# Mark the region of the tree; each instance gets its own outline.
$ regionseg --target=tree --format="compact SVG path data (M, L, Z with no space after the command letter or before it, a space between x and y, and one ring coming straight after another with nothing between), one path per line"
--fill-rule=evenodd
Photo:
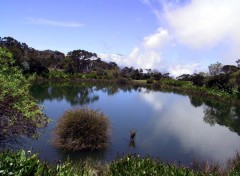
M221 63L217 62L214 64L210 64L212 65L208 66L209 70L209 74L212 76L214 76L220 74L223 66Z
M240 67L240 60L239 58L236 62L238 67Z
M223 90L230 92L231 90L230 86L229 88L228 85L228 84L230 77L228 74L222 74L224 73L217 75L216 75L209 78L206 83L206 86L211 88L212 87L216 87Z
M42 127L46 125L47 119L42 112L37 104L31 96L29 91L30 81L32 78L26 79L19 68L15 66L15 61L12 54L8 51L6 49L0 48L0 83L1 81L0 88L0 141L3 140L7 137L11 137L15 136L19 134L32 135L28 133L34 133L36 127Z
M183 74L175 78L178 80L183 81L190 81L191 79L191 75L189 74Z
M204 76L203 76L199 74L195 74L191 77L191 81L192 81L194 85L199 86L203 86L204 84Z
M235 72L239 70L239 67L232 65L225 65L223 66L221 71L227 74Z

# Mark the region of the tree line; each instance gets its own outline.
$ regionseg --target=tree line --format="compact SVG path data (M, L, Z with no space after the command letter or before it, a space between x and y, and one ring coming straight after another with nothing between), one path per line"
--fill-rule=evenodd
M231 94L235 92L240 92L240 59L236 60L237 65L224 65L218 62L209 65L208 68L209 72L207 73L199 72L201 73L195 73L191 75L189 74L184 74L178 77L177 76L177 80L184 81L189 81L193 83L193 85L200 86L200 87L215 88L219 89Z
M7 48L13 55L16 60L16 65L20 67L24 74L35 74L42 77L47 78L52 76L58 77L58 76L63 78L69 75L82 78L86 75L90 78L105 79L112 79L120 77L124 77L128 79L147 79L152 78L158 80L162 77L168 77L168 74L163 74L156 70L152 71L151 69L146 70L140 69L135 69L132 67L127 67L121 68L114 62L110 62L108 63L103 61L94 53L79 49L68 52L67 55L58 51L46 50L40 51L28 46L26 43L22 43L11 37L0 38L0 47Z
M83 79L87 78L100 79L113 79L124 78L127 80L148 80L148 84L154 81L158 81L162 79L174 79L169 76L169 73L162 73L157 70L146 69L146 70L141 69L136 69L133 67L125 67L121 68L114 62L110 62L108 63L103 61L94 53L80 49L71 51L66 54L56 51L48 50L40 51L30 47L26 43L22 43L11 37L0 38L0 47L7 48L13 55L16 61L15 65L22 69L23 74L35 74L38 76L45 78L79 78ZM175 78L179 81L186 81L191 83L196 86L219 89L231 94L240 92L240 59L236 60L236 65L224 65L218 62L208 65L209 72L207 73L202 72L191 74L184 74Z

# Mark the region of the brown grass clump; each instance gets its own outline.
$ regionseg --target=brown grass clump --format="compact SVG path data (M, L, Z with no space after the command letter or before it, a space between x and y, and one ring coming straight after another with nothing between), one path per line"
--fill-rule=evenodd
M53 143L57 148L59 148L70 151L93 150L103 149L107 147L109 140L110 123L108 118L101 112L97 110L97 111L86 108L77 108L66 111L63 115L59 120L54 132L55 136Z

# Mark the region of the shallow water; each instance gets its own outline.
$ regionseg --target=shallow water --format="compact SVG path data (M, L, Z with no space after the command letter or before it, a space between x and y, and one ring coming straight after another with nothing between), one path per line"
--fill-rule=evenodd
M80 160L88 158L101 161L108 161L112 160L118 155L133 153L137 153L141 156L151 156L155 158L159 158L163 161L182 163L188 165L195 159L202 160L207 160L211 162L219 162L224 165L227 160L233 156L240 146L240 110L234 107L223 105L202 99L202 100L194 97L156 91L151 91L144 88L122 88L114 86L90 86L82 84L83 85L61 86L40 85L32 87L32 95L37 100L40 105L44 106L44 112L53 120L46 128L42 129L40 138L36 140L24 138L18 147L22 147L28 150L32 147L34 152L40 151L40 156L44 161L53 162L60 160L64 161L68 156L73 160ZM81 106L86 106L94 109L98 109L105 113L110 119L112 125L111 142L108 148L104 151L82 152L71 153L56 149L51 145L52 133L57 121L65 111L72 107L78 107ZM129 133L131 129L137 130L135 141L130 144Z

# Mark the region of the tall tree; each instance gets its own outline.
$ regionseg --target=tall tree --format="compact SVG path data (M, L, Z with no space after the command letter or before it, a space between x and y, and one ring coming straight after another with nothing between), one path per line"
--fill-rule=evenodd
M240 60L239 58L236 62L238 67L240 67Z
M209 67L208 65L209 73L212 77L213 76L220 74L223 66L221 63L217 62L215 64L211 64Z

